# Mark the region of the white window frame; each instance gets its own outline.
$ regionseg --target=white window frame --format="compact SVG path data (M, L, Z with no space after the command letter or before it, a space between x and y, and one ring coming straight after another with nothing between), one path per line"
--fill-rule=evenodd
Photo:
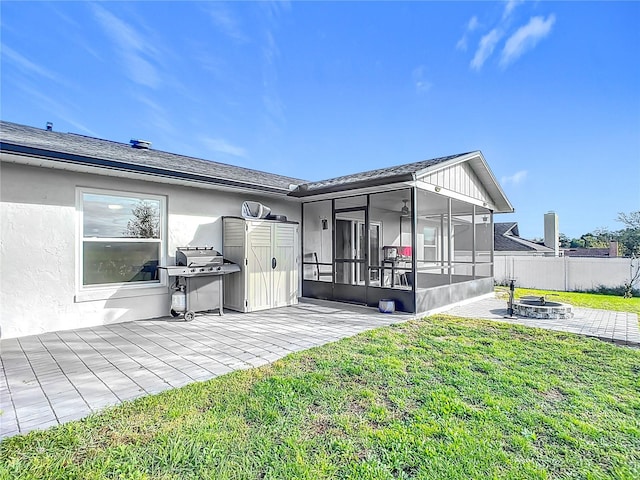
M165 271L159 269L159 281L128 282L92 285L84 285L83 260L83 244L88 241L104 241L106 238L84 238L84 194L92 194L119 197L137 197L159 202L160 216L160 239L152 239L128 238L113 240L122 243L147 241L160 244L159 265L166 265L167 221L168 214L166 197L142 192L125 191L88 187L76 187L76 215L77 219L76 240L76 289L75 301L79 302L156 295L165 295L167 291L167 276Z
M429 224L423 227L423 261L426 263L430 263L434 264L438 262L439 246L439 234L440 234L438 226L429 222ZM434 233L434 240L433 244L427 244L424 233L426 229L432 229ZM427 259L427 252L432 252L434 259Z

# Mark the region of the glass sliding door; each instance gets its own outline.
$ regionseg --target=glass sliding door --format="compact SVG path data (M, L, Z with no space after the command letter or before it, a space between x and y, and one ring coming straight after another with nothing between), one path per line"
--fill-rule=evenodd
M335 269L336 275L335 280L336 284L365 285L365 276L367 256L366 254L367 242L365 226L365 210L355 210L357 211L340 212L336 212L335 219Z
M362 304L367 304L367 290L368 282L366 276L368 261L368 245L369 241L366 226L368 221L366 203L364 207L358 206L334 209L334 268L335 276L333 290L333 299ZM336 208L340 203L336 200L335 204Z

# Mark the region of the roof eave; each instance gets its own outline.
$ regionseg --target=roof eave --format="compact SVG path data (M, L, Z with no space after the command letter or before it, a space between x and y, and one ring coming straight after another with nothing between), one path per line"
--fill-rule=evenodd
M544 253L551 253L555 251L550 248L543 245L537 244L528 240L519 237L515 237L511 236L512 237L506 237L519 244L528 248L533 251Z
M14 144L7 142L0 142L0 151L27 157L43 158L66 164L93 167L102 169L150 175L159 177L168 178L200 184L218 185L223 187L254 190L268 193L285 195L289 193L289 189L274 187L275 186L260 185L194 173L183 172L138 164L129 163L56 151Z
M515 210L488 165L481 151L478 150L460 155L452 159L431 166L417 172L415 177L419 178L432 173L461 163L468 162L482 181L487 185L487 189L490 195L495 208L494 213L513 213ZM478 165L471 162L475 159L479 159L482 171L478 171ZM489 180L489 185L486 180Z
M300 185L287 195L298 198L302 198L314 196L361 189L392 184L403 182L408 182L413 181L415 177L412 173L401 174L396 175L341 184L318 188L311 190L306 189L306 184Z
M514 213L515 209L508 199L500 184L489 167L487 162L481 151L477 151L472 154L478 157L482 163L485 174L489 176L492 185L496 195L494 198L494 192L490 191L496 207L495 213ZM475 165L471 163L472 166L475 170Z
M468 153L459 155L451 159L441 162L435 164L427 167L421 170L415 172L416 179L425 175L430 174L436 171L441 170L466 161L481 153L480 151L474 151Z

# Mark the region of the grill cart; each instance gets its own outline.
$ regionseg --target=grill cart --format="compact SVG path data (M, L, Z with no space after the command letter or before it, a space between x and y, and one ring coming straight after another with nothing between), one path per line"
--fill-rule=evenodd
M185 321L192 321L195 317L195 312L208 311L218 309L219 315L223 315L223 285L222 276L240 271L240 266L235 263L225 260L222 255L211 247L178 247L176 254L176 266L158 267L165 269L172 280L171 315L175 317L182 315Z

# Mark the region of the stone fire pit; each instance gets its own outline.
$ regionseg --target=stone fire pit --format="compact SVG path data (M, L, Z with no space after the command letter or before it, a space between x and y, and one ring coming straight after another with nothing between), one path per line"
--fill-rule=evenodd
M571 305L558 302L547 301L545 297L531 296L525 296L514 302L513 307L514 314L530 318L545 319L570 319L574 316Z

